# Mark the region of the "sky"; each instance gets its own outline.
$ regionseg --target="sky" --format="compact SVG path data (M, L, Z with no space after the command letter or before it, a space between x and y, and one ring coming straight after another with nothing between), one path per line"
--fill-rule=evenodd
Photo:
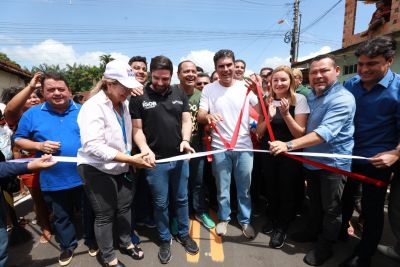
M99 55L110 54L115 58L128 61L130 57L138 55L146 56L148 63L153 56L162 55L169 57L176 67L182 60L189 59L209 73L214 70L212 58L216 51L223 49L232 49L236 58L246 60L248 73L258 72L263 66L275 67L282 64L289 64L290 43L284 43L284 35L291 30L293 23L293 0L205 0L201 1L187 0L29 0L0 0L1 9L0 24L0 52L6 53L10 59L29 69L40 64L59 64L62 68L68 64L80 64L99 65ZM320 54L341 48L345 0L300 0L301 26L299 53L299 61ZM375 5L369 5L359 2L356 23L356 33L366 29ZM339 2L327 15L317 19ZM280 19L285 21L279 24Z

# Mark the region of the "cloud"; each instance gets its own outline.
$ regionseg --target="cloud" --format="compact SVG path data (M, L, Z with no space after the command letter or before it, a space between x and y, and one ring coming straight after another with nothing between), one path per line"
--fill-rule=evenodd
M0 51L7 54L9 58L11 58L17 62L21 62L25 65L32 66L44 63L51 65L60 65L60 67L64 67L68 64L72 64L76 63L79 64L94 65L98 66L100 62L99 57L104 54L110 54L113 58L123 60L128 63L129 57L118 52L107 52L99 51L89 52L81 54L77 53L71 45L66 45L58 41L52 39L48 39L38 44L29 47L19 46L15 46L11 48L4 48Z
M290 57L284 58L278 57L274 56L276 57L266 58L264 61L262 65L262 67L269 67L274 68L283 65L290 65L289 58L290 60Z
M208 50L199 50L197 51L191 51L188 55L181 58L180 61L186 60L190 60L192 61L198 66L203 68L206 73L211 74L215 69L213 61L213 58L215 54L216 53Z
M290 56L285 58L278 57L274 56L276 57L266 58L263 63L261 67L270 67L274 68L279 66L282 65L289 65L290 67ZM332 51L331 47L327 46L322 46L318 51L312 52L307 55L298 58L298 61L302 61L315 57L315 56L328 53Z
M18 44L21 42L19 41L18 40L13 38L6 35L4 35L0 34L0 43L3 45L13 45Z
M298 58L299 63L301 61L302 61L312 58L319 55L328 53L332 51L331 47L327 46L323 46L322 48L321 46L321 49L315 52L312 52L305 56L301 57Z

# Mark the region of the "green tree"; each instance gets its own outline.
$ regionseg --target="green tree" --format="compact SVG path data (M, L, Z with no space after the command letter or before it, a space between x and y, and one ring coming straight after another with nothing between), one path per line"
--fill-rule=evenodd
M100 61L100 69L104 72L106 64L115 59L109 54L104 54L99 57Z
M12 60L4 53L0 52L0 60L2 60L13 64L18 66L19 68L20 66L20 65L16 63L16 62Z
M31 70L32 73L35 73L39 71L44 72L51 72L60 73L63 75L65 75L65 69L62 68L58 65L49 65L45 63L43 63L38 66L33 66Z

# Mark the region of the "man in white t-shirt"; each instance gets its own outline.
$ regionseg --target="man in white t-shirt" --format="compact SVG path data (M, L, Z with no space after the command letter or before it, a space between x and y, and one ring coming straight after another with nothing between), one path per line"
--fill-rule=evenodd
M229 144L234 136L234 130L244 103L243 114L235 148L240 149L251 149L253 148L250 136L249 127L249 104L256 106L258 102L256 95L251 91L246 97L247 89L244 81L239 81L234 79L234 53L229 50L220 50L215 54L214 59L215 69L221 79L205 86L202 92L198 114L198 119L199 123L208 124L214 123L222 136ZM237 218L242 228L243 234L250 239L255 237L254 230L250 224L251 205L250 190L252 166L253 166L253 152L241 152L229 150L225 152L213 155L212 168L213 174L216 179L218 207L218 214L219 222L216 228L217 234L221 235L225 235L227 231L227 226L230 220L230 185L232 172L236 183L238 204L238 213ZM224 143L214 129L211 134L212 140L212 150L225 149Z

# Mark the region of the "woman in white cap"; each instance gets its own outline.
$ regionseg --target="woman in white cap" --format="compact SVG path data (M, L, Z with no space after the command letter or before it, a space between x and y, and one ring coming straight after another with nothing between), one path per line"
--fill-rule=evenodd
M144 153L131 156L132 140L132 128L127 99L132 89L143 86L135 78L130 66L124 62L115 60L108 63L102 80L98 83L93 91L99 91L83 105L78 117L78 122L80 129L82 147L78 150L78 170L84 181L84 186L95 215L95 233L105 266L112 266L125 267L123 263L118 260L113 248L113 223L117 225L119 246L121 253L127 254L134 259L142 259L144 255L140 247L131 243L131 204L133 197L133 178L129 166L140 167L153 167L144 160Z

